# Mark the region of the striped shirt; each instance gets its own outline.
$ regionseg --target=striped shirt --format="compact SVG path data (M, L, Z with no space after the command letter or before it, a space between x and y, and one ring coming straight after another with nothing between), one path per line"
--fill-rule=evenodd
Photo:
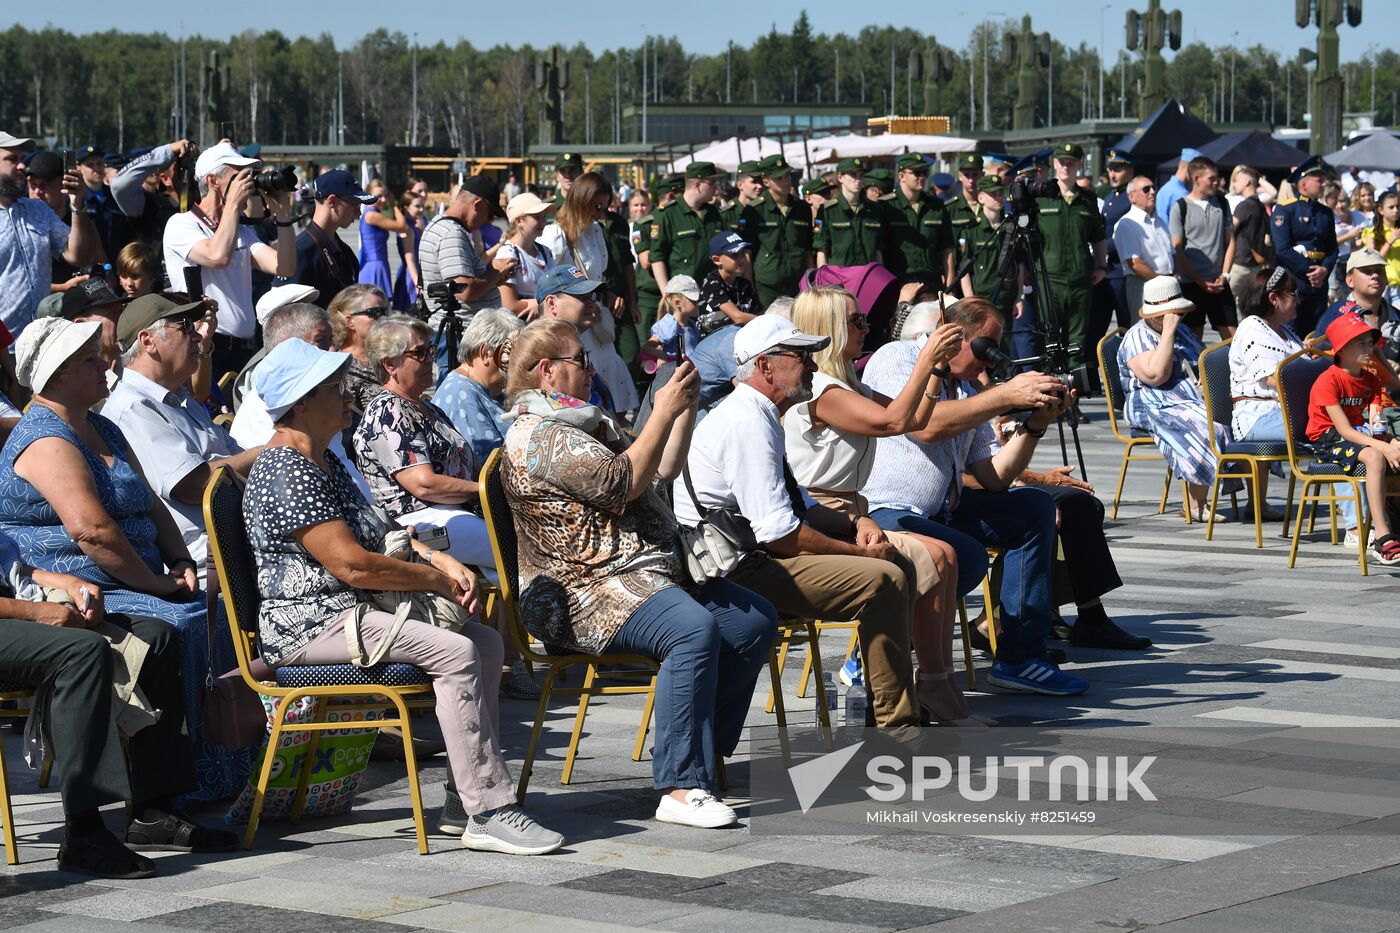
M476 279L487 277L489 267L465 225L446 215L439 215L430 222L421 236L418 255L424 286L461 276ZM463 304L464 310L471 311L500 305L499 290L493 289L476 300ZM426 299L432 315L429 323L436 328L441 318L441 304L429 295Z

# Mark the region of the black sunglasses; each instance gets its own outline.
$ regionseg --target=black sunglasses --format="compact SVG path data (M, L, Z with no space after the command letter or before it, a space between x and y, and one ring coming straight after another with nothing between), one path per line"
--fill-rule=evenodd
M418 347L404 350L402 355L412 358L421 363L429 361L433 358L434 352L432 347L425 345Z
M376 320L382 318L388 311L387 307L383 306L370 306L352 312L346 316L366 316Z
M552 361L564 361L571 362L578 366L585 371L593 371L590 353L585 349L580 349L579 353L566 357L552 357L546 358Z
M813 360L813 355L810 351L802 350L797 350L784 349L780 350L773 350L763 355L770 356L790 356L803 362L804 365Z

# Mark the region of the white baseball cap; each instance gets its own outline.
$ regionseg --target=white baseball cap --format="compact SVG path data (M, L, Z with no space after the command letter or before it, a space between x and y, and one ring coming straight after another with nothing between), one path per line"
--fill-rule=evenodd
M28 150L32 148L34 144L34 139L28 138L16 137L6 131L0 131L0 148Z
M276 310L288 304L296 302L314 302L319 296L319 291L312 287L298 283L288 283L272 287L258 299L255 310L258 323L265 324L268 317Z
M700 289L694 278L685 274L678 274L669 279L664 294L679 294L697 303L700 298Z
M102 321L72 322L60 317L49 317L35 320L25 327L15 346L15 368L18 381L38 393L42 392L50 378L70 357L100 337Z
M774 349L781 348L805 351L822 349L829 345L831 337L806 334L797 329L790 320L775 315L763 314L746 323L735 336L733 352L736 363L743 364Z
M195 167L196 177L202 179L218 171L224 166L232 166L239 169L259 164L261 160L243 156L229 143L221 142L199 153Z

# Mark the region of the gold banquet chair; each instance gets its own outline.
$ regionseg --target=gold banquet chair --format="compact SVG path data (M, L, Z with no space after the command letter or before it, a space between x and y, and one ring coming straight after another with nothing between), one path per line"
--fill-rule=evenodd
M520 617L518 599L519 570L517 537L513 516L500 474L501 450L492 451L480 471L480 500L499 579L491 607L506 623L523 659L546 668L538 706L517 787L517 800L524 801L551 697L558 695L578 696L579 700L560 783L569 785L590 700L597 696L642 695L646 698L631 760L641 761L655 701L655 684L660 665L656 660L637 654L606 654L601 656L554 651L548 646L534 645ZM558 686L564 669L578 665L586 667L582 686ZM644 668L646 683L604 683L611 679L636 679L638 670L612 671L603 665L621 665Z
M251 664L257 653L259 595L254 560L243 517L243 490L226 466L213 472L205 491L203 509L208 536L240 671L246 685L261 695L281 699L270 732L245 835L244 848L252 848L279 741L284 732L308 731L313 734L305 756L290 820L299 823L306 799L306 789L322 731L347 729L346 721L325 722L333 697L352 701L334 705L335 714L392 708L393 713L365 723L366 728L400 727L419 854L427 854L428 847L409 709L433 708L435 700L429 676L418 667L407 663L382 663L368 669L346 664L277 667L275 683L259 681L252 673ZM286 723L287 713L301 697L322 698L315 722Z

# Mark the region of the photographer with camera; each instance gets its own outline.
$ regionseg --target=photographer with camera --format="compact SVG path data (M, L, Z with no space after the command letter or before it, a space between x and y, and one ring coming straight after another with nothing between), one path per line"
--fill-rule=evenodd
M171 217L180 213L179 187L182 173L197 156L198 148L188 139L180 139L156 148L126 164L111 182L111 193L116 205L126 217L136 238L160 250L165 228ZM171 287L179 287L183 283L174 283Z
M253 173L260 160L241 156L229 141L223 140L198 156L195 171L202 197L185 213L175 215L168 220L163 239L166 272L173 281L181 282L184 268L197 265L202 271L203 296L215 300L219 307L218 325L212 346L215 379L227 372L239 372L255 352L256 315L252 292L253 266L272 276L291 277L297 270L291 196L294 183L286 171ZM251 225L270 211L277 227L277 245L275 249L258 240Z
M489 224L493 215L503 216L498 185L486 175L471 175L464 178L445 211L428 224L419 242L419 261L424 290L422 298L429 313L428 323L435 329L435 347L438 382L456 365L451 345L451 328L443 326L449 313L463 329L469 322L473 312L482 308L500 306L499 285L514 275L519 261L512 256L486 259L472 236L473 232ZM444 283L448 294L442 295Z
M306 229L296 237L296 269L292 278L296 283L316 289L318 296L314 302L325 309L341 290L358 282L360 266L356 253L337 235L337 231L347 228L360 218L362 205L373 204L377 198L365 192L349 172L337 169L321 173L304 191L316 203L312 217Z

